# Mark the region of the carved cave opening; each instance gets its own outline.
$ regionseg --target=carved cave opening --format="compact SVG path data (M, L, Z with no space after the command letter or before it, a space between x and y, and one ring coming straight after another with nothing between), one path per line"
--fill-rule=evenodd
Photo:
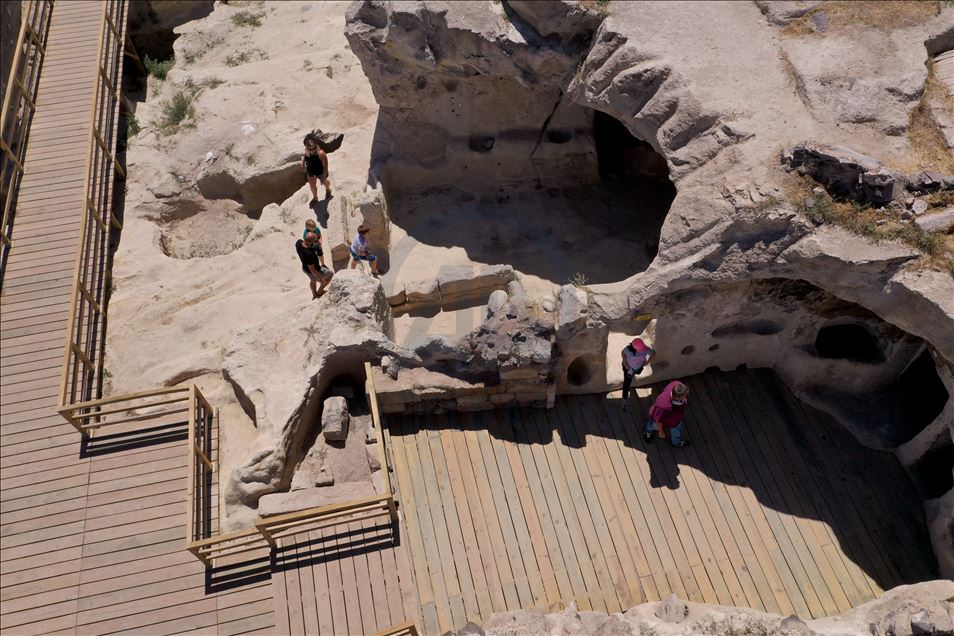
M863 325L854 323L827 325L819 329L815 342L815 349L820 357L827 358L843 359L855 362L874 364L884 362L885 356L881 346L877 339L871 331Z
M929 351L925 349L901 374L895 387L895 392L901 405L900 411L904 417L902 424L906 432L905 441L912 438L934 420L941 412L949 399L949 395L937 372L935 363Z
M954 485L954 444L948 431L944 430L923 456L916 461L910 468L914 483L923 497L927 499L933 499L941 496L948 492Z

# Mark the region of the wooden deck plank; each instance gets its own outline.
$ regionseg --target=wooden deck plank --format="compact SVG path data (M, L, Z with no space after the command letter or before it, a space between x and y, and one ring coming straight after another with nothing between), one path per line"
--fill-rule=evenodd
M490 555L496 554L488 527L488 520L482 510L478 485L475 478L463 427L459 427L440 437L450 440L453 452L446 455L449 459L453 454L453 461L448 461L449 473L455 478L452 483L459 483L463 491L462 508L467 507L467 515L472 522L474 529L474 538L477 544L483 570L483 578L487 586L485 591L489 596L493 612L503 612L507 607L503 592L502 580L513 577L508 564L504 564ZM462 422L458 416L456 423ZM461 496L455 492L455 497Z
M578 559L564 513L556 494L556 489L545 453L534 414L524 409L519 412L519 417L510 424L515 432L520 431L521 451L526 473L537 498L541 521L549 518L553 528L554 541L548 544L551 553L551 562L556 563L562 561L565 567L570 589L564 592L563 601L565 606L574 601L582 608L591 607L591 602L586 590L586 583L583 577L583 563L587 559Z
M456 430L439 436L441 447L441 459L445 468L451 493L444 493L445 497L449 496L458 516L458 524L477 603L478 617L494 611L489 589L486 566L493 561L489 556L482 558L476 530L477 522L471 515L471 511L453 439L463 434ZM473 620L469 615L468 620Z
M734 496L735 509L742 519L751 545L774 597L774 601L782 614L795 613L795 599L791 598L783 580L783 573L778 571L772 556L778 549L778 542L766 518L766 512L750 487L751 481L737 451L738 428L728 423L736 421L737 413L729 412L721 399L720 393L708 382L708 378L702 376L698 383L704 391L698 398L708 409L709 422L715 427L712 433L719 442L713 447L721 449L722 461L718 463L726 471L724 479L729 483L740 484L735 488L729 488L730 498ZM798 605L803 615L807 615L807 608L799 595ZM770 606L768 599L763 596L766 607Z
M530 463L532 474L527 469L527 457L520 452L524 444L516 444L517 434L512 422L518 412L512 409L489 415L496 415L498 434L504 448L520 500L531 541L546 592L546 608L551 610L566 606L573 598L572 588L562 554L558 551L551 555L551 550L557 545L558 541L549 512L545 506L540 506L543 496L534 467Z
M599 494L596 490L582 449L586 441L579 436L573 423L573 416L567 411L572 399L559 401L554 410L555 423L563 444L562 448L564 457L569 463L564 463L564 470L580 511L587 523L581 525L586 536L595 538L593 549L596 555L598 578L602 569L607 579L602 582L607 609L611 612L622 611L635 604L640 594L632 595L626 581L621 558L615 547L602 510Z
M548 557L544 560L542 569L534 548L534 540L530 532L529 514L524 508L520 493L509 458L503 445L503 441L496 414L491 412L483 412L480 419L482 427L486 430L489 447L494 457L502 487L502 493L507 506L526 574L534 606L543 608L548 606L548 587L556 594L555 578Z
M452 550L454 562L465 612L464 621L479 622L480 612L473 569L480 570L479 563L477 568L472 568L470 555L465 546L461 518L454 500L448 467L441 442L441 436L427 438L429 454L427 471L433 470L435 479L431 484L436 487L439 501L442 509L445 527Z
M471 414L459 414L459 419L464 427L463 439L468 459L467 463L473 472L476 493L480 506L480 513L486 521L491 548L491 554L512 554L513 548L508 552L497 511L495 503L487 486L489 479L486 466L482 457L477 427ZM506 560L498 560L498 575L506 610L520 608L521 600L518 596L517 581L525 577L521 563L515 563L511 557ZM529 598L529 589L527 588L523 598Z
M591 534L588 542L582 528L585 517L582 510L576 510L561 459L556 448L558 436L554 429L554 423L543 414L527 413L535 420L537 437L542 446L543 453L537 470L546 471L548 480L544 482L545 490L550 490L548 497L552 497L552 501L559 502L570 538L570 544L561 544L566 560L568 551L575 554L579 564L585 588L585 596L576 598L581 608L607 612L606 600L601 590L595 557L596 553L595 538ZM605 569L601 571L603 580L608 578ZM547 466L541 465L544 460Z

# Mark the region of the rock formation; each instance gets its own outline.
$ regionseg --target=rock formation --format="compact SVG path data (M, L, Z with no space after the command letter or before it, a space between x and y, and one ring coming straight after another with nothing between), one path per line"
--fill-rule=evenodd
M763 634L775 636L839 636L849 634L869 634L873 636L904 636L924 634L950 634L954 629L954 604L951 600L954 584L950 581L934 581L892 589L880 598L835 616L805 622L794 616L786 617L751 610L680 601L674 596L661 602L645 603L618 614L608 615L595 612L581 612L571 607L559 613L546 614L539 610L520 610L496 614L482 624L482 633L487 636L523 634L602 634L618 636L673 636L687 634L714 636L728 636L736 634Z
M615 3L603 14L583 3L501 3L497 12L445 3L360 2L350 8L346 32L381 105L382 143L375 147L372 172L382 183L392 209L408 198L418 205L427 192L458 191L461 202L473 196L467 189L488 179L513 189L598 183L605 173L598 124L608 115L665 162L664 172L677 188L661 226L657 256L645 271L619 272L616 283L563 287L558 293L553 382L561 393L613 389L616 344L642 329L651 335L660 354L647 381L690 375L713 366L728 370L742 364L775 368L799 396L836 416L865 444L894 450L917 439L950 437L954 422L938 408L916 423L905 421L899 377L925 359L929 373L943 379L954 359L954 281L948 272L926 266L917 249L898 243L877 243L805 214L801 200L788 195L797 178L787 175L778 159L783 148L794 147L790 161L836 196L851 196L879 206L898 199L905 189L948 188L947 165L919 164L907 133L928 76L923 63L952 37L951 8L882 34L862 27L828 28L825 18L814 20L816 34L803 36L779 30L818 3L746 4ZM844 329L878 342L876 360L858 361L856 353L819 351L819 340L832 329ZM940 207L921 227L945 229L947 214ZM933 522L949 526L952 520L931 507ZM942 405L951 391L932 379ZM728 32L746 32L745 44L724 38ZM898 452L912 471L918 459ZM891 55L865 53L888 45ZM889 167L913 164L914 174ZM552 108L527 108L528 103L553 104ZM646 151L635 166L650 165ZM871 409L870 394L882 396ZM653 315L650 324L633 317Z
M176 63L165 82L152 79L136 114L144 129L129 142L125 227L115 262L107 361L116 392L196 379L226 403L234 424L224 435L226 528L245 526L288 490L318 431L322 403L339 380L361 382L364 362L373 361L383 409L465 409L517 404L549 405L557 393L612 391L621 383L618 352L624 342L641 333L659 353L641 384L741 365L774 368L799 397L833 414L866 445L894 451L921 487L943 575L954 576L950 550L954 488L936 492L918 481L927 458L951 471L954 379L954 278L914 242L874 241L809 212L808 198L854 195L902 220L897 227L949 233L948 167L922 162L910 137L925 83L927 58L954 46L953 7L879 37L827 25L806 36L786 31L819 3L542 3L511 0L498 3L382 2L324 5L268 3L261 16L283 28L242 29L230 20L238 8L219 3L208 17L177 27ZM335 199L311 208L297 162L303 133L317 126L346 135L331 161ZM326 253L338 270L324 299L311 302L292 245L306 217L320 222ZM384 272L381 283L347 266L347 245L360 222L367 223ZM476 308L480 320L435 333L414 331L419 321ZM195 113L175 130L163 124L165 105L178 94L189 95ZM932 406L914 413L903 400L914 385ZM781 616L756 620L777 631ZM704 620L691 603L687 622ZM887 633L886 613L872 623ZM870 52L883 44L891 55Z

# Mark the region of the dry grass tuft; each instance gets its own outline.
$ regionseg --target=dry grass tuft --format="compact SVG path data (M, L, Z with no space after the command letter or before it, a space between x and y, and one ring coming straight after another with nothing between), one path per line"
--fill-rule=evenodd
M924 170L932 170L948 174L954 174L954 156L948 147L942 134L930 111L933 103L954 112L954 107L945 87L935 76L933 63L928 63L929 72L919 104L912 110L909 121L908 138L910 145L908 160L901 168L913 172Z
M825 13L829 22L827 32L835 32L853 25L867 26L884 30L914 26L925 22L938 15L941 4L936 0L830 0L814 8L799 18L793 21L782 30L782 35L797 36L815 34L811 19L812 14Z
M898 211L890 207L880 208L832 198L826 193L816 194L811 191L817 185L811 178L794 175L784 185L785 195L800 212L815 223L837 225L857 235L865 237L874 242L889 241L899 241L917 250L922 256L919 263L921 267L948 271L954 278L954 236L924 232L912 223L903 221ZM954 193L944 192L919 197L927 202L934 211L954 205Z

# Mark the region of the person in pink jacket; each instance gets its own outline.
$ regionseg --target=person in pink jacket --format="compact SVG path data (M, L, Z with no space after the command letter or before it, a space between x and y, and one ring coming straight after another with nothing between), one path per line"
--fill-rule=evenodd
M643 438L648 443L652 442L656 433L664 439L667 435L667 430L670 431L671 444L676 447L688 446L690 442L683 437L685 430L683 419L684 413L688 402L689 388L683 383L675 379L665 387L649 410L649 418L644 429Z

